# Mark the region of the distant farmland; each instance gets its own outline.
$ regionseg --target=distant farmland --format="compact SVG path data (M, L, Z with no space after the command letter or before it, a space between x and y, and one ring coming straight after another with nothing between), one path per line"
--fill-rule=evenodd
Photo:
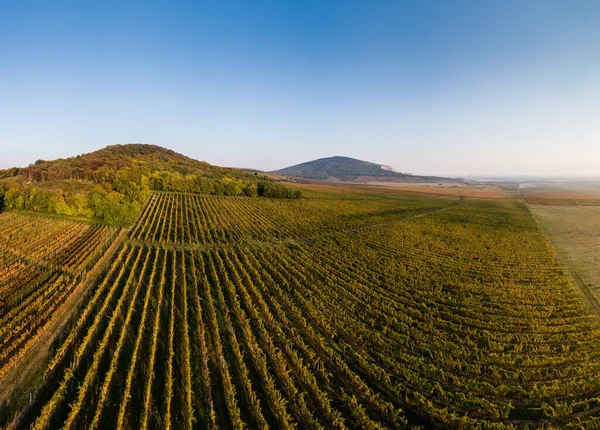
M589 310L525 205L519 201L414 195L386 190L309 189L302 200L284 200L207 196L179 193L153 193L136 224L116 239L116 229L35 217L30 233L15 234L6 225L24 225L31 221L15 213L4 214L0 290L24 321L9 339L16 339L47 322L44 306L36 306L36 297L68 297L72 282L86 282L82 303L59 333L28 386L12 386L1 411L0 425L25 428L402 428L417 425L440 428L591 427L600 425L600 318ZM42 281L33 288L12 291L3 280L19 269L67 279L65 285ZM29 356L8 344L26 345L24 341L5 342L0 350L17 370ZM35 236L54 245L35 257L24 254L19 245ZM94 266L98 253L76 253L70 249L107 249L101 267ZM98 271L98 277L86 278L83 267Z
M569 206L600 206L600 187L596 183L582 183L566 183L552 184L542 183L529 187L521 189L522 195L529 204L536 205Z

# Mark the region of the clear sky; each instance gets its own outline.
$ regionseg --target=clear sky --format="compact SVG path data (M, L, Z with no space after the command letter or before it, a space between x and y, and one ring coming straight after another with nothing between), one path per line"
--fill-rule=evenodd
M327 156L344 155L395 166L402 171L418 174L459 175L600 175L600 0L481 0L247 1L42 1L8 0L0 2L0 168L83 153L116 143L154 143L217 165L252 167L268 170Z

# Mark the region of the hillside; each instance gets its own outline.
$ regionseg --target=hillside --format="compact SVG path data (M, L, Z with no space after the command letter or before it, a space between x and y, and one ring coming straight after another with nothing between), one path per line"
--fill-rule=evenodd
M25 168L20 169L19 174L31 181L41 182L55 180L88 179L101 181L106 179L116 171L129 168L135 168L147 175L154 172L161 171L177 172L183 175L194 174L202 174L208 176L219 176L228 175L237 176L241 174L233 169L218 167L203 161L199 161L160 146L145 144L127 144L123 145L111 145L96 151L72 157L50 161L44 160L38 160L33 164Z
M342 181L342 182L355 181L387 181L420 182L447 180L447 178L436 177L432 176L417 176L405 173L401 173L389 166L374 163L343 156L335 156L333 157L323 158L303 163L277 170L272 172L280 175L301 178L317 180Z
M49 161L40 159L27 167L0 171L0 209L49 213L80 218L88 218L115 225L129 225L134 221L152 190L233 196L284 198L299 198L300 192L276 183L264 175L252 174L240 170L215 166L196 160L162 147L142 144L114 145L89 153L68 158Z

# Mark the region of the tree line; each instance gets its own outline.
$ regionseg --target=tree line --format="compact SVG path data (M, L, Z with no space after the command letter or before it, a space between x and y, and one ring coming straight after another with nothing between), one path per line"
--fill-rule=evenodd
M183 192L228 196L238 196L295 199L302 197L300 191L291 189L281 184L275 183L266 177L255 175L245 179L226 176L220 177L210 177L193 174L183 175L177 172L162 171L154 172L149 175L143 174L142 170L134 168L124 168L105 176L106 182L92 183L87 191L70 192L57 187L37 186L35 181L25 182L13 181L0 184L0 210L21 210L97 219L111 225L130 225L135 221L152 190L160 191Z
M291 189L281 184L274 182L267 177L258 175L251 176L247 179L237 178L229 176L215 177L211 177L194 174L183 175L177 172L159 171L151 174L149 178L150 187L154 190L176 192L185 192L214 195L231 196L265 197L272 198L295 199L300 198L301 194L300 190Z

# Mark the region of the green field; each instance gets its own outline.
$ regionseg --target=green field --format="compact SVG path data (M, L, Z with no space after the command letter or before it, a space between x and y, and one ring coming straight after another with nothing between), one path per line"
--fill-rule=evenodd
M20 428L407 428L417 426L440 428L591 428L600 426L600 318L590 310L524 203L505 200L468 200L364 189L359 193L340 187L335 193L314 188L298 200L208 196L180 193L154 193L96 280L88 285L81 303L39 363L40 378L26 387L14 387L0 412L0 424ZM32 294L51 294L44 282ZM29 402L31 384L38 387Z

